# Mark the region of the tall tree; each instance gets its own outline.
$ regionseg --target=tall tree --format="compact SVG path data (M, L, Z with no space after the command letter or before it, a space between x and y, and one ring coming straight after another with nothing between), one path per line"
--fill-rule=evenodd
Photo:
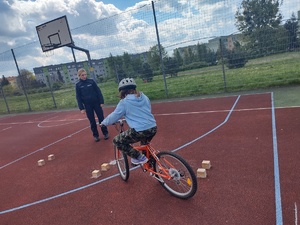
M142 68L140 72L141 75L140 76L143 80L145 82L151 82L153 79L153 75L154 77L153 71L148 63L144 63L142 66Z
M124 64L123 61L123 57L121 56L116 56L114 57L111 53L110 56L108 59L108 65L110 69L111 75L113 77L115 77L115 81L118 83L120 83L118 82L127 76L127 75L126 71L123 68Z
M192 63L196 61L197 61L196 57L193 51L192 47L189 46L185 48L184 51L184 64L187 65Z
M168 57L164 59L165 73L170 75L172 77L177 76L177 74L179 70L179 65L177 60L175 59L177 58Z
M142 69L143 64L141 58L139 57L135 57L133 58L132 59L132 67L135 74L134 78L135 77L137 77L138 73L139 75Z
M188 60L192 63L195 62L195 55L191 47L188 47L188 54L190 59Z
M64 83L64 80L61 74L60 70L57 70L57 74L59 82Z
M206 61L207 47L205 44L199 44L198 42L197 47L197 55L198 61Z
M190 59L189 54L188 48L184 48L183 61L185 66L186 65L187 65L191 63Z
M116 77L116 67L115 62L115 58L110 52L110 55L108 59L107 57L107 62L109 70L109 76L112 77ZM118 83L118 80L117 81Z
M41 82L37 81L33 73L26 69L22 69L20 70L20 74L17 78L17 84L20 90L27 89L43 87L46 85Z
M299 27L298 26L298 22L296 17L294 13L292 13L292 15L290 19L286 21L285 25L284 23L284 28L287 30L288 34L288 46L289 50L294 50L294 49L299 47L299 41L297 35L298 37L298 31ZM300 19L299 17L298 19Z
M3 75L2 76L1 85L2 87L10 84L7 78Z
M213 51L209 49L207 53L206 52L205 61L210 65L216 65L217 63L217 54Z
M180 54L179 50L177 49L175 49L174 54L174 58L176 58L178 65L181 66L183 65L183 60L181 55Z
M160 67L161 63L159 50L159 46L157 45L156 45L152 47L151 47L148 53L148 58L147 56L148 63L154 71L157 70L158 70L162 67ZM162 45L161 47L162 57L163 59L167 57L167 53Z
M243 0L239 8L236 13L236 25L238 29L248 40L248 49L254 50L255 52L260 54L270 52L274 50L273 47L277 48L276 47L276 42L275 38L271 39L275 35L278 28L282 20L282 16L279 11L279 7L282 3L282 0Z
M21 89L26 88L26 89L31 87L31 81L35 79L33 73L26 69L21 69L20 72L20 74L17 78L17 84L20 90Z
M131 56L130 57L129 53L125 52L123 54L123 68L126 72L128 76L135 78L136 76L135 72L134 74L133 65L132 67L133 62Z

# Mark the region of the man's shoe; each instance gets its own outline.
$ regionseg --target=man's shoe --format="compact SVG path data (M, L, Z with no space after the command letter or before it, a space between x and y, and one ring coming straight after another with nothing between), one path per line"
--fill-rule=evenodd
M104 135L104 140L105 140L109 139L109 135L107 134Z
M145 155L141 154L140 154L137 159L133 158L131 158L131 163L135 165L140 165L145 163L149 160L148 159Z
M95 142L99 142L100 140L100 138L98 137L94 137Z

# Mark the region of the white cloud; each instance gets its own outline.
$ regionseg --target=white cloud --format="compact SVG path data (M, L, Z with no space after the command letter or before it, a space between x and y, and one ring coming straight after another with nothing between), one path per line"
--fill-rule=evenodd
M34 1L0 0L0 75L18 75L9 49L14 49L17 60L20 68L31 70L36 67L73 61L73 57L70 48L65 47L55 50L53 57L46 57L40 47L35 27L41 24L57 18L66 15L75 45L89 50L92 58L101 58L106 57L110 54L137 53L149 50L151 46L157 44L151 1L141 1L123 12L111 4L106 4L92 0L38 0ZM173 46L166 50L171 54L173 48L205 41L210 37L230 34L236 31L234 17L235 11L240 4L241 0L156 0L155 7L161 43L164 46ZM284 1L281 10L286 20L292 13L300 10L300 4L298 0ZM86 53L75 50L77 61L86 60Z

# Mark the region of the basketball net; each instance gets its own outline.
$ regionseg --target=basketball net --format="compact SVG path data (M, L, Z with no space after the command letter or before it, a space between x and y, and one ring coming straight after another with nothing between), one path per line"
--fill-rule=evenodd
M50 50L45 52L46 57L50 57L54 55L54 50Z

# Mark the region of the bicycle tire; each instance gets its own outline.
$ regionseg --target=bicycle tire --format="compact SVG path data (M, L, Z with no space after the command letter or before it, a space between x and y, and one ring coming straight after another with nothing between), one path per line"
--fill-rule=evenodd
M196 175L195 174L191 167L183 158L176 154L172 152L161 152L157 154L157 155L162 165L173 177L173 178L169 180L157 175L156 176L159 182L170 194L174 196L182 199L186 199L190 198L194 196L198 188ZM154 161L154 170L159 173L163 173L160 167L156 161Z
M126 154L120 150L115 146L114 147L114 153L117 167L121 177L124 181L127 181L129 177L129 171L130 173L128 159Z

